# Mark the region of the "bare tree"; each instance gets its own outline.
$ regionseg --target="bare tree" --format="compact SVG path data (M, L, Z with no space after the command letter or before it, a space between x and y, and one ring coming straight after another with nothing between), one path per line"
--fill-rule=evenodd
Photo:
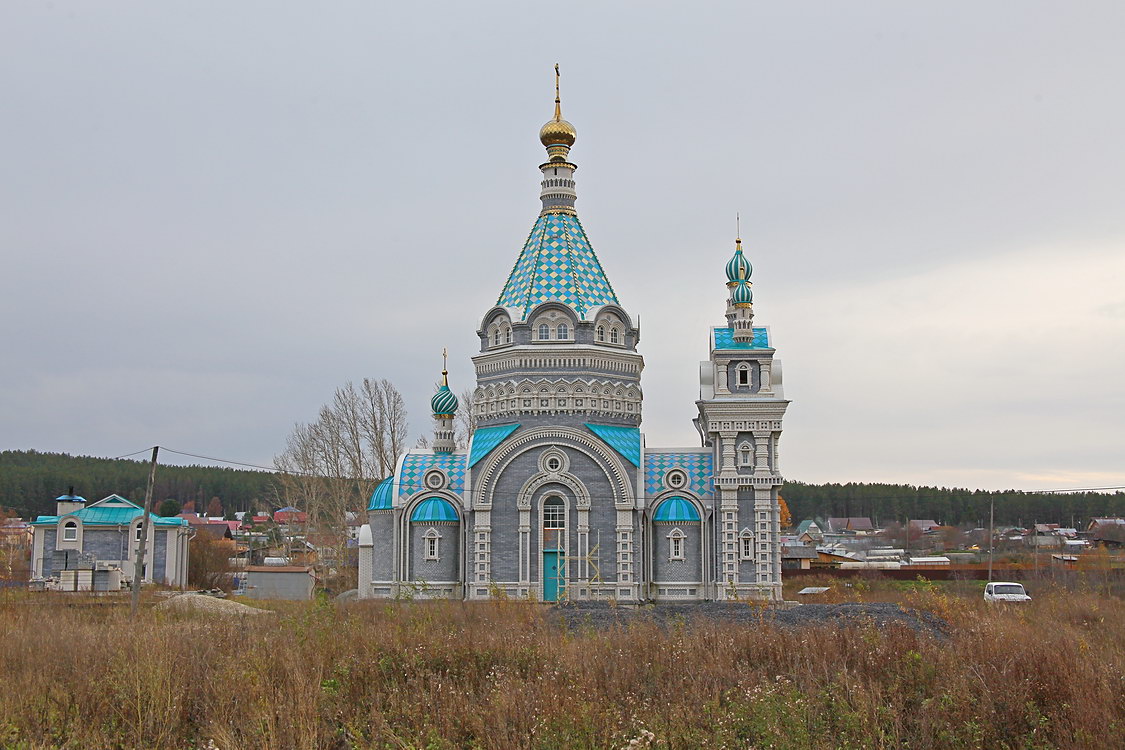
M477 426L478 417L476 413L476 389L466 388L460 395L459 407L454 420L454 437L458 450L465 450Z
M331 402L321 407L317 420L308 424L297 423L287 439L285 450L273 460L280 474L276 489L278 502L303 509L308 515L307 531L314 535L318 547L340 547L335 559L342 560L346 541L346 515L349 510L362 510L377 482L392 472L398 454L404 450L407 438L407 414L403 397L389 381L365 379L359 387L350 381L336 389Z

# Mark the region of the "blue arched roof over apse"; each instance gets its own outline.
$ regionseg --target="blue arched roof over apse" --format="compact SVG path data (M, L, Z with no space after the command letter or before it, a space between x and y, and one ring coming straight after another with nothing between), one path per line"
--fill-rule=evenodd
M390 510L392 507L392 491L393 477L388 477L381 481L374 491L370 499L367 511L378 510Z
M459 518L453 506L445 499L438 497L430 497L419 503L415 508L410 519L412 523L457 523Z
M674 496L666 499L659 504L652 520L658 523L697 523L701 520L698 510L692 502L680 496Z

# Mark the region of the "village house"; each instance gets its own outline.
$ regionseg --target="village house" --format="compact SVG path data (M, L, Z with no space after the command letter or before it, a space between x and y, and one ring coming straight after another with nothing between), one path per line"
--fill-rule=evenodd
M116 494L87 505L85 499L72 492L56 498L56 516L39 516L32 524L32 579L56 579L68 590L114 589L113 581L127 582L132 580L143 527L143 508ZM150 513L143 566L143 582L179 586L186 585L190 526L184 519L163 517Z

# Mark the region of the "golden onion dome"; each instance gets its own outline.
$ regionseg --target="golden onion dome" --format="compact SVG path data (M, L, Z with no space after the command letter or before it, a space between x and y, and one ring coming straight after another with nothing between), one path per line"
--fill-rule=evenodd
M558 118L549 121L543 125L540 131L539 136L541 142L545 147L553 145L565 145L569 147L575 143L576 137L576 130L572 124L565 120Z
M561 111L561 101L559 89L559 82L560 76L558 63L555 64L556 91L554 117L541 127L539 135L541 143L546 147L557 146L564 146L568 149L573 145L576 139L576 130L572 124L562 118Z

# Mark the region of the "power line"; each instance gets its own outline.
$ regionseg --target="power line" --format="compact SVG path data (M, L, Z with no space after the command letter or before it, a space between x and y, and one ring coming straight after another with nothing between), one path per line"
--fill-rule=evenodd
M143 453L147 453L153 449L151 447L147 447L135 452L122 455L109 460L118 460L136 455Z
M236 461L175 450L161 445L161 449L169 453L228 464L258 469L275 473L282 473L301 474L307 476L317 476L312 474L307 474L303 472L279 470L277 467L270 467L244 462Z
M270 472L318 478L328 478L321 474L292 470L287 470L250 463L181 451L162 446L160 450L179 455ZM1116 490L1125 490L1125 485L1117 486L1051 489L976 490L965 490L970 493L986 492L990 495L1008 492L1016 492L1026 494L1047 494L1093 492ZM894 500L924 500L926 492L920 489L917 494L886 496L845 498L824 498L829 502L853 499L864 503L873 501ZM419 491L430 489L424 483L399 483L400 493L404 488ZM482 490L474 490L470 488L464 488L457 493L468 497L485 494ZM591 496L590 500L618 500L616 496ZM146 448L136 452L117 457L114 460L148 452L152 448Z

